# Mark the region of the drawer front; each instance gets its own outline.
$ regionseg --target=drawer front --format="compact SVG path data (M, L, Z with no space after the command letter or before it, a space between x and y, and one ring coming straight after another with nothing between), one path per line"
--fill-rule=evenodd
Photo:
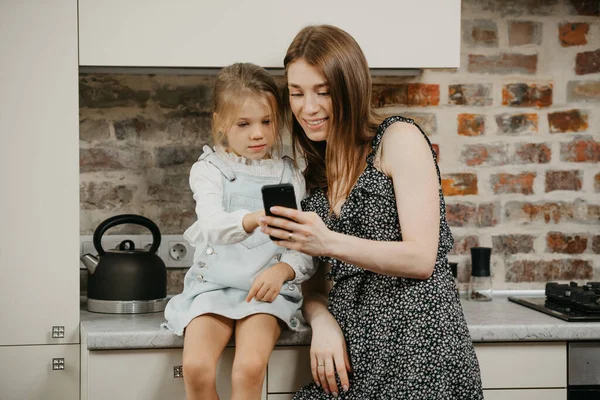
M277 347L273 352L269 361L267 375L267 393L293 393L308 383L312 382L312 377L310 367L310 346L298 346L296 347Z
M483 389L542 388L566 388L567 364L566 343L561 342L553 343L541 343L477 343L475 347L481 370Z
M484 389L508 389L527 388L562 389L566 388L567 368L566 343L561 342L553 343L541 343L476 343L475 348L480 365ZM309 347L305 346L276 348L273 353L269 362L267 381L268 385L267 392L276 394L296 392L299 388L312 381L310 366ZM554 396L564 392L564 390L552 391L547 392ZM492 396L504 395L505 390L491 393ZM513 391L507 391L506 395L520 395ZM525 391L531 396L537 395L535 391ZM519 400L518 396L510 400Z
M182 349L157 349L155 350L123 350L95 351L89 352L88 383L87 396L88 400L103 400L107 399L116 400L185 399L185 390L183 376L177 373L182 363ZM231 397L231 371L234 353L234 348L226 348L221 356L217 369L217 390L221 398L225 399Z
M484 390L484 396L485 400L567 400L567 394L566 389L523 389L521 390Z
M290 393L288 394L270 394L267 396L267 400L292 400L294 395L294 393Z

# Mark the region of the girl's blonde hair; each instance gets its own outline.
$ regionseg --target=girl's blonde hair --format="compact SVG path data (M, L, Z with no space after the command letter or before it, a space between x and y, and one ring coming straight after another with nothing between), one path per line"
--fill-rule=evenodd
M331 208L341 199L346 198L366 165L366 158L371 149L370 144L382 119L375 112L371 104L372 84L369 68L363 52L353 37L341 29L328 25L318 25L304 27L296 36L289 47L284 60L286 71L291 63L301 60L318 69L324 76L328 85L333 108L330 118L330 128L326 142L314 142L309 139L291 112L289 104L289 91L287 87L284 99L286 103L286 120L293 138L294 156L298 147L308 166L305 173L308 190L318 187L326 189Z
M233 125L238 117L245 102L249 99L253 99L262 103L268 108L271 115L271 128L275 139L273 149L276 153L280 154L282 149L282 141L279 132L279 126L281 118L281 94L273 77L263 68L251 63L235 63L224 68L217 73L213 97L213 109L212 136L215 145L226 145L226 135Z

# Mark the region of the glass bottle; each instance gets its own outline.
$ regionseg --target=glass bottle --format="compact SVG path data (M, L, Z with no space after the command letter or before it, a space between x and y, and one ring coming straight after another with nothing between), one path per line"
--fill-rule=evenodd
M474 247L470 249L471 251L472 268L468 294L470 300L477 301L491 301L493 297L493 290L490 269L491 248L487 247Z

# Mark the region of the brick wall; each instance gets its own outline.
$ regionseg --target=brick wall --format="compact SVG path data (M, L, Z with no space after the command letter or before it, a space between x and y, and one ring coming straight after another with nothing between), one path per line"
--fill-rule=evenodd
M417 78L375 77L373 102L384 115L400 114L414 118L429 135L438 152L449 221L456 241L450 259L459 262L460 281L467 283L470 269L469 248L476 245L493 247L493 280L496 288L541 288L547 280L600 280L600 24L598 2L586 0L463 0L461 69L455 70L426 70ZM189 168L200 153L202 145L210 141L210 101L213 78L209 76L113 75L88 74L80 76L81 232L89 235L104 218L124 212L142 213L157 222L163 233L180 234L194 221L194 205L187 183ZM184 271L170 272L175 286Z

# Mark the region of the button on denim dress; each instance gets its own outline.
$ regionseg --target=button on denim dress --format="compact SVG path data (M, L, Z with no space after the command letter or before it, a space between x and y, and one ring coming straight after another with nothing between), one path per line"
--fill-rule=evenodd
M165 317L167 322L162 325L181 337L185 328L195 317L209 313L221 315L231 319L241 319L253 314L264 313L272 315L280 319L292 330L298 330L300 323L295 315L301 307L302 299L298 276L294 280L284 283L277 298L271 303L258 301L253 298L248 304L245 300L254 280L261 272L277 263L286 249L278 246L264 233L257 228L248 238L238 243L228 244L216 244L207 242L195 248L194 263L185 275L183 292L171 298L165 309ZM212 164L220 170L223 191L222 204L226 213L242 209L252 212L263 209L261 190L262 185L282 183L292 183L294 171L293 161L286 157L279 160L284 166L281 176L258 176L233 170L221 157L219 153L214 152L207 146L200 159ZM312 257L301 255L300 259L305 264L299 269L305 273L302 278L306 278L314 272ZM295 265L296 276L299 270Z

